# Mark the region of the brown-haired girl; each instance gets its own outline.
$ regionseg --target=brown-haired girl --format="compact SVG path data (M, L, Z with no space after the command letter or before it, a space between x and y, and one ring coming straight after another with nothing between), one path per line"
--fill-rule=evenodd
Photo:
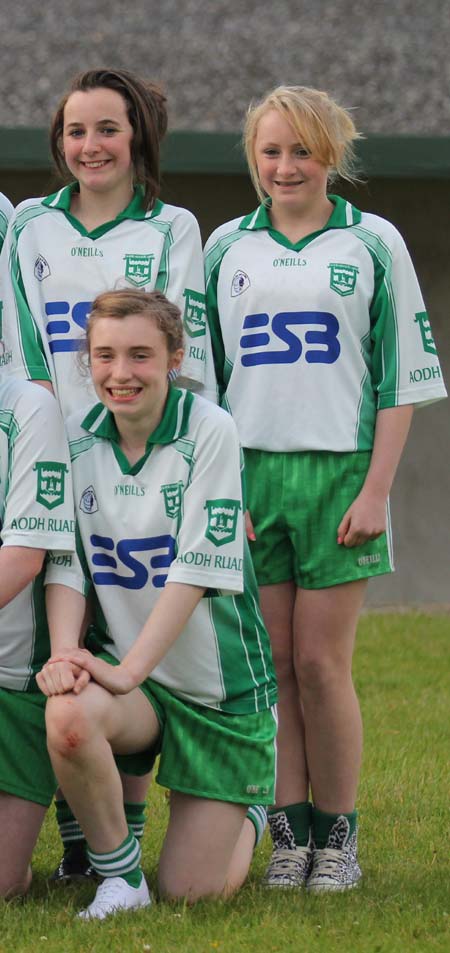
M242 508L239 441L233 419L212 403L168 383L182 361L182 328L178 309L159 292L117 291L96 298L89 320L88 340L91 374L100 403L69 418L68 428L83 565L49 572L47 602L53 654L39 676L39 686L49 697L46 712L49 749L55 772L86 836L91 864L104 880L82 918L103 918L119 909L133 909L150 904L149 892L140 865L140 849L133 831L128 827L114 754L135 756L132 764L148 772L160 752L158 780L171 791L169 824L159 864L159 885L164 896L191 900L228 892L245 878L252 851L236 878L236 852L240 858L247 806L269 804L274 795L275 719L272 707L277 695L268 638L259 612L256 583L246 547ZM99 611L85 649L78 649L89 587L95 591ZM79 691L78 669L92 677Z
M187 347L180 382L215 399L215 384L207 381L206 360L209 349L204 309L204 290L200 252L200 234L196 220L189 211L162 203L158 197L160 186L159 147L167 125L165 99L160 89L124 70L90 70L75 78L68 93L62 99L51 125L51 148L58 172L70 183L48 198L28 200L17 207L3 258L2 279L4 283L4 341L10 357L9 369L17 375L42 382L53 388L65 417L89 398L73 354L81 345L92 300L100 291L121 287L161 290L182 309L187 343L195 337L195 347Z
M16 210L2 256L3 340L7 360L4 370L39 382L53 390L65 417L94 398L91 382L81 372L76 352L83 346L87 317L94 297L109 288L161 290L182 309L186 346L179 382L215 400L215 384L208 379L208 368L214 377L212 360L206 361L210 349L204 309L204 284L199 227L191 212L160 202L160 142L167 128L166 100L160 89L125 70L92 69L77 76L60 102L51 126L51 148L59 174L70 183L46 198L26 200ZM58 801L58 819L66 850L54 877L63 881L90 871L83 852L82 835L66 803ZM142 832L144 782L127 795L129 820Z

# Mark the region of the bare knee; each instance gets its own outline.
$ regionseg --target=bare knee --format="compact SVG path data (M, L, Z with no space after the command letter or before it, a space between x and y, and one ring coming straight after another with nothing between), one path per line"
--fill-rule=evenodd
M301 653L296 660L296 671L301 697L304 699L312 695L316 698L335 691L339 686L344 687L351 683L351 664L346 660L335 655L317 652L313 650Z
M226 886L225 878L202 878L201 873L190 870L184 870L165 871L160 869L158 873L158 888L160 897L167 901L177 901L182 900L191 905L199 900L217 898L224 895Z
M65 695L51 697L47 702L46 713L47 742L50 751L58 756L70 759L76 758L79 752L86 744L91 736L92 726L91 720L86 716L85 707L80 697L69 693Z
M32 879L32 872L29 864L21 871L13 870L11 873L11 868L1 870L0 875L0 897L6 900L10 900L22 897L26 895L31 885Z

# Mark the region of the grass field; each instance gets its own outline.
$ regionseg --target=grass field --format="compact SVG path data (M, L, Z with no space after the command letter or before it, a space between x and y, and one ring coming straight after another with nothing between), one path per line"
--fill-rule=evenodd
M27 901L0 905L0 953L31 951L38 953L103 953L114 951L162 953L360 953L417 953L450 950L450 883L448 823L449 657L450 615L400 614L369 614L361 618L354 671L365 723L365 754L359 800L360 818L360 860L364 876L363 885L356 891L334 896L307 896L302 893L266 892L258 884L271 849L267 835L256 856L248 885L232 901L200 903L195 908L155 903L152 909L131 915L121 914L103 923L76 922L73 915L92 896L92 888L49 888L45 879L58 862L60 850L51 810L34 858L34 881ZM150 882L154 884L157 858L167 819L167 803L162 790L154 784L149 803L149 818L144 843L144 866Z

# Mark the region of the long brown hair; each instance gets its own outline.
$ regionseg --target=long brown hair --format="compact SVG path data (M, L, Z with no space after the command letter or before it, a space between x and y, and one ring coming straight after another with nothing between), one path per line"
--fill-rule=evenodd
M126 70L98 69L82 72L74 78L69 90L61 100L54 115L50 129L50 142L51 152L58 172L64 181L70 180L70 174L65 162L62 150L62 140L64 124L64 109L71 94L75 92L87 92L100 88L110 89L120 94L125 102L129 121L133 129L131 152L135 180L144 187L144 205L146 209L151 209L160 192L160 143L167 130L166 98L158 85L143 80Z

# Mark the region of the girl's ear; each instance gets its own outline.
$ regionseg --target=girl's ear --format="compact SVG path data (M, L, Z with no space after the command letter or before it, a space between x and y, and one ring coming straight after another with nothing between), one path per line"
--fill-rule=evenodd
M180 371L184 355L184 349L179 347L174 353L170 355L168 365L168 372L167 376L169 381L175 381Z
M168 370L170 371L174 370L178 371L181 367L184 356L184 349L179 347L174 353L170 355L169 359L169 363Z

